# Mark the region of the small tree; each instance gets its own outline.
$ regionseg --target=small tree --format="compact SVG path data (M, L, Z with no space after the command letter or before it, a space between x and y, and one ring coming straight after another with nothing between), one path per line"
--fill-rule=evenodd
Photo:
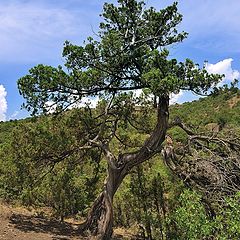
M146 8L144 1L130 0L118 0L118 5L105 3L102 15L103 19L96 39L89 37L83 46L76 46L67 41L64 46L63 55L66 61L64 67L55 67L40 65L33 67L25 77L19 79L18 84L20 92L26 100L25 107L34 114L47 113L51 107L58 112L66 111L70 106L75 107L87 97L91 99L97 97L101 100L97 109L93 111L89 106L85 106L89 114L83 116L81 120L85 125L85 130L81 130L81 145L73 147L71 151L86 151L93 148L99 149L99 155L103 152L107 165L107 175L102 192L97 198L92 207L85 224L85 228L101 239L109 239L112 233L113 213L112 203L114 195L126 175L130 173L132 168L151 158L161 151L168 127L169 111L169 97L171 93L177 93L181 90L188 90L197 93L207 92L212 85L216 83L222 78L218 75L208 74L206 70L199 67L188 59L184 62L179 62L175 59L170 59L166 47L182 41L188 35L184 32L179 33L176 28L182 19L182 15L178 13L177 3L157 12L154 8ZM152 105L151 111L156 118L156 125L148 135L140 147L128 145L125 139L118 136L119 129L123 123L134 127L135 113L145 107L146 101ZM136 98L131 91L142 90L142 98Z

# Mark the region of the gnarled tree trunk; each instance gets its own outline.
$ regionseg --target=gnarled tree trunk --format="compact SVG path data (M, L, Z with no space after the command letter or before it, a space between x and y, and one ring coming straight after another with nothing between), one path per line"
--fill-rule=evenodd
M124 177L122 169L112 169L110 166L108 169L108 175L105 181L104 188L97 198L94 202L84 226L85 230L87 230L98 239L110 239L112 234L113 218L113 199L114 195L121 183Z
M102 239L104 240L111 239L113 222L113 198L115 193L125 177L130 171L133 167L138 165L154 156L156 153L160 152L162 143L165 139L165 137L168 125L168 104L169 100L168 97L159 97L157 123L150 137L146 140L144 144L138 151L124 154L119 156L117 161L107 146L104 147L104 151L107 159L108 159L108 175L104 185L104 189L95 201L90 211L87 219L85 223L84 229L90 231L90 233L98 239Z

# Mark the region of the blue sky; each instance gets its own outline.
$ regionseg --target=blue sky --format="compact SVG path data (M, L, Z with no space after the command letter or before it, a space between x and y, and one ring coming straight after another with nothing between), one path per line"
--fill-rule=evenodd
M99 15L101 12L104 1L100 0L0 0L0 121L2 121L29 116L27 112L19 109L23 101L24 101L18 92L17 85L17 79L27 74L28 69L39 63L56 66L64 63L61 54L64 41L69 40L74 43L81 44L87 36L94 35L93 31L97 32L100 19ZM179 0L179 9L185 18L179 27L189 33L188 39L182 43L171 47L171 56L180 60L189 58L197 62L201 65L206 59L208 62L208 68L210 72L217 73L224 73L226 76L225 82L230 81L235 78L239 78L240 64L240 30L239 26L240 18L240 0L187 0L189 1ZM170 0L146 0L147 4L154 6L158 9L174 2ZM172 100L181 102L193 99L189 95L181 93Z

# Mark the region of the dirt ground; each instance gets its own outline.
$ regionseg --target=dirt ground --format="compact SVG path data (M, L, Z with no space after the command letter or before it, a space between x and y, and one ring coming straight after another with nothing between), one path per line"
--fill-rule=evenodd
M77 231L79 224L66 222L62 223L56 220L45 217L39 216L36 212L32 211L22 208L14 208L8 205L0 203L0 240L69 240L90 239L88 238L79 237L78 231ZM130 236L121 236L116 230L114 239L134 239Z
M78 224L62 223L58 221L38 216L35 212L27 210L23 208L14 208L5 204L0 204L0 240L68 240L85 239L83 238L79 238L77 234Z

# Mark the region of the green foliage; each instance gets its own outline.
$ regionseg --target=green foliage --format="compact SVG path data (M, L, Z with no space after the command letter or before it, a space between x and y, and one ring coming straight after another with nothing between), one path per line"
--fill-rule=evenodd
M214 225L215 230L217 238L218 239L224 240L231 239L236 240L240 238L240 192L238 192L235 196L226 198L224 203L219 210L219 212L215 220Z
M230 89L226 89L217 95L213 95L206 98L202 98L197 101L189 102L191 103L184 103L180 105L177 104L172 107L174 111L171 111L171 119L173 119L177 116L181 118L183 121L191 126L198 127L204 126L209 123L217 123L222 126L226 123L236 125L236 126L240 124L240 119L239 115L240 107L239 95L240 93L238 89L233 91Z
M225 197L225 203L217 205L216 216L212 218L209 217L203 204L201 195L193 191L185 190L180 196L178 205L175 210L170 217L170 226L172 226L171 239L226 239L231 239L235 240L239 239L240 235L240 224L239 226L240 218L240 195L238 192L234 197Z
M98 150L85 153L84 158L78 154L67 156L64 161L57 162L59 158L63 157L62 153L71 150L81 142L85 132L86 124L80 119L85 118L90 128L96 124L87 111L80 109L67 112L55 121L52 116L8 122L0 124L1 134L3 140L0 145L0 197L10 201L20 201L23 205L42 206L47 206L51 208L55 217L65 218L70 215L85 216L96 195L100 192L104 176L104 163L100 162ZM115 225L127 228L135 225L134 231L146 236L151 235L153 239L239 239L239 215L239 194L233 197L226 198L223 205L215 205L216 217L210 218L200 195L187 189L179 196L184 186L169 171L158 155L156 158L135 169L126 179L116 194L114 205L115 213ZM223 128L219 134L224 134L228 131L239 131L238 123L233 116L238 117L239 113L238 101L232 108L225 102L237 97L236 93L226 91L223 95L219 94L214 97L209 97L196 102L172 106L171 115L176 115L190 109L185 120L189 123L199 122L201 129L209 121L215 121L210 114L217 108L221 107L218 124L222 123ZM150 112L147 105L141 111L131 112L137 126L146 130L139 133L136 129L126 124L124 118L119 124L118 135L129 145L141 145L145 138L146 132L151 131L154 120L154 112ZM183 143L187 140L185 133L174 127L169 132L175 143ZM221 119L222 112L228 113L232 117ZM206 122L201 122L198 117L205 113ZM113 146L118 150L120 143L112 142ZM128 102L129 96L122 96ZM103 103L97 107L105 107Z
M206 239L210 237L212 233L212 229L211 222L209 218L206 213L204 206L201 202L201 196L196 193L189 190L185 190L180 196L179 201L180 206L179 206L171 217L170 225L175 226L176 232L172 234L171 239L187 239L191 240L200 239Z
M129 177L124 182L115 196L115 206L116 219L115 221L118 226L122 226L128 228L134 225L139 234L143 237L155 239L166 239L169 233L167 221L168 209L171 209L176 203L176 197L183 187L181 182L172 175L164 164L156 157L153 161L145 163L141 166L136 167Z
M76 110L66 114L56 122L51 116L36 119L17 122L8 135L8 141L1 145L0 152L0 196L8 201L19 200L23 205L40 206L47 206L52 208L55 212L55 216L59 216L63 219L66 216L79 213L81 216L85 216L87 209L97 194L97 184L101 182L99 175L103 168L99 165L99 152L94 149L87 154L82 155L75 151L75 147L82 141L82 131L84 127L79 121L72 121L72 118L76 119L79 115L81 110Z
M128 0L126 1L118 0L118 5L105 3L102 14L103 22L100 23L98 37L95 41L91 36L86 40L82 46L77 46L66 40L63 51L63 56L65 59L65 66L56 68L50 66L38 65L29 70L29 74L23 77L18 80L18 85L20 92L26 100L25 107L34 114L43 113L48 113L50 104L54 110L62 111L66 109L70 106L80 102L85 96L90 97L99 96L109 102L109 95L117 95L130 90L143 89L147 89L151 93L157 96L168 96L172 93L177 93L181 90L189 90L196 93L207 92L209 88L216 85L223 76L210 74L203 68L201 69L198 65L187 59L183 62L179 62L175 59L169 59L169 51L165 48L172 44L183 41L187 35L185 32L178 32L177 27L182 20L182 16L178 11L176 2L164 9L158 11L152 7L147 9L144 1ZM124 100L119 97L118 101Z
M187 142L188 137L186 133L186 132L179 128L175 127L173 128L171 128L168 132L168 133L174 140L174 142L177 142L183 144Z
M17 80L21 95L26 99L25 107L34 114L50 114L17 124L15 128L9 123L1 126L0 131L4 132L0 145L0 196L10 200L18 200L27 205L46 206L53 208L55 215L63 220L65 216L79 213L83 216L100 189L104 177L103 168L110 167L113 173L114 167L107 163L102 153L108 146L116 156L116 166L121 163L121 157L129 151L135 153L137 147L142 146L152 131L157 114L153 107L158 105L159 111L163 115L160 105L163 98L166 104L165 115L168 110L168 100L171 93L177 93L182 90L188 90L198 94L206 93L220 81L222 76L208 73L205 68L201 68L188 58L183 63L171 58L167 47L172 44L181 42L188 35L184 32L178 32L177 28L183 17L178 11L176 2L164 9L159 11L153 8L146 8L144 1L130 0L118 0L118 5L104 3L102 17L104 21L100 23L97 41L90 37L80 47L66 41L63 50L64 66L53 67L40 64L29 70L29 74ZM239 214L238 199L226 199L226 205L218 212L215 220L209 218L198 194L187 190L177 199L183 187L182 183L177 181L167 169L159 155L154 161L136 167L124 183L116 197L116 224L127 227L136 223L142 230L142 234L149 239L202 239L214 236L224 239L239 237L238 218ZM239 101L230 106L231 94L223 87L221 96L215 88L214 96L178 106L171 109L171 120L178 116L186 123L204 130L207 123L218 123L222 128L229 124L236 130L240 122L239 115ZM95 110L87 106L69 111L70 107L77 107L85 97L92 98L97 97L101 99ZM174 127L168 132L173 138L174 144L187 141L186 134ZM144 149L145 160L150 158L160 150L158 143L154 143L155 149ZM133 90L143 90L142 96L135 98ZM237 90L232 85L232 92L239 97ZM63 114L58 116L50 115L52 111ZM162 130L164 138L167 125ZM154 140L157 136L151 135L150 139ZM165 221L169 216L170 222Z

